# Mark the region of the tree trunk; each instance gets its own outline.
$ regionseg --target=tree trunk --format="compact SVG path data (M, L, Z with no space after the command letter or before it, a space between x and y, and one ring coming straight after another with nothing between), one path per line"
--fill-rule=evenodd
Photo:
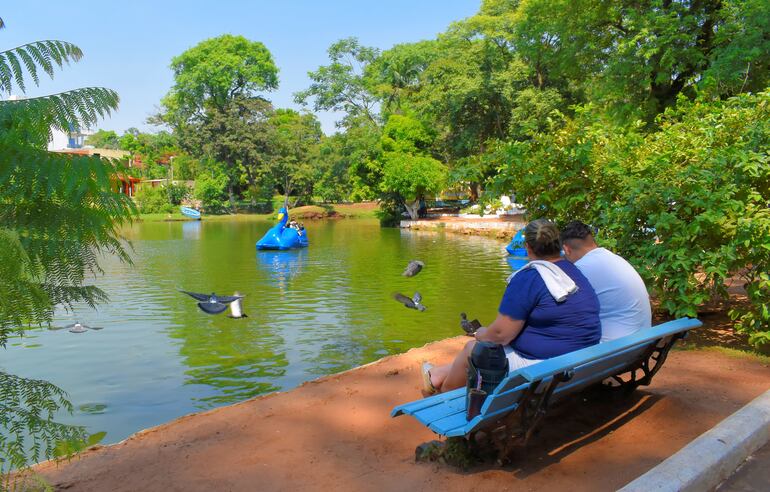
M228 186L229 201L230 201L231 209L234 213L236 210L236 205L235 201L234 188L232 183L229 183Z
M404 200L403 203L405 207L407 212L409 215L411 220L418 220L418 212L420 205L420 199L416 199L411 201Z
M478 201L479 195L479 183L475 182L471 182L469 187L470 189L470 201L474 203Z

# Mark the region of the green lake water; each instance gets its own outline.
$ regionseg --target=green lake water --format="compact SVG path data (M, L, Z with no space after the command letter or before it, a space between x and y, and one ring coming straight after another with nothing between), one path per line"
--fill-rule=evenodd
M380 228L375 220L320 221L306 224L311 245L305 250L281 252L256 252L255 243L272 224L263 221L138 223L125 233L133 246L133 267L107 258L101 263L106 273L93 281L111 296L96 312L80 306L73 312L57 311L55 325L66 325L76 320L105 329L78 334L63 331L33 330L22 339L13 340L0 357L0 369L26 377L46 379L68 391L76 413L60 416L63 421L86 426L90 432L106 431L105 443L117 442L138 431L196 411L237 402L262 394L289 389L320 376L342 371L443 338L460 334L459 311L465 311L485 324L492 321L510 269L503 241L451 234ZM246 295L243 307L249 318L236 320L202 313L192 299L175 289L230 294L237 290ZM423 295L426 312L407 309L391 298L393 291L411 295L417 290ZM426 262L424 271L411 279L400 275L410 258Z

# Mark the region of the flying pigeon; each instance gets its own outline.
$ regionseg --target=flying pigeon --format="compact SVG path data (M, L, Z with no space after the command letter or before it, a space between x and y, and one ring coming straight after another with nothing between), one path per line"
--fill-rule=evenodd
M426 307L422 304L421 305L422 297L419 292L415 292L414 297L410 298L400 293L394 293L393 295L394 299L401 303L408 308L415 309L421 311L425 311Z
M423 262L418 260L411 260L408 264L402 275L407 277L411 277L417 275L425 266Z
M219 314L223 312L227 309L229 304L245 297L241 295L231 296L218 296L214 293L208 294L204 294L185 291L180 289L179 291L188 295L199 301L197 304L201 310L208 314Z
M93 327L83 324L79 322L75 322L75 323L60 327L49 327L49 329L55 331L65 329L73 333L83 333L89 330L100 330L104 327Z
M468 336L473 336L476 331L482 326L480 322L476 319L469 321L467 317L466 313L462 312L460 315L461 319L460 324L462 328Z
M242 303L241 299L238 299L230 304L230 309L231 313L228 317L235 319L247 318L248 316L244 311L243 313ZM236 291L233 296L241 296L240 292Z

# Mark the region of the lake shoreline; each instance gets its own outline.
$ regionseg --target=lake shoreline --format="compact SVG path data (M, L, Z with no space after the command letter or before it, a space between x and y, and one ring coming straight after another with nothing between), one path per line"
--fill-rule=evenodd
M309 205L289 209L289 215L293 218L300 220L345 219L376 218L376 213L379 205L375 202L359 202L361 203L339 204ZM218 214L204 214L202 220L207 221L242 221L259 220L270 221L276 219L277 211L262 214L249 212L242 212ZM139 214L137 220L141 222L162 222L195 221L199 219L192 219L183 215L176 209L173 213L164 213Z
M518 231L527 225L523 215L499 217L495 216L475 217L443 216L438 216L415 220L400 220L399 228L414 230L443 231L465 235L497 238L495 239L510 240Z
M205 412L191 414L140 432L117 444L93 448L67 463L46 462L34 467L56 490L253 490L256 483L261 490L320 489L336 488L344 490L389 489L501 490L509 487L535 489L615 490L651 468L765 390L770 383L767 359L706 349L675 350L650 386L637 391L627 413L613 419L578 401L569 414L551 419L527 451L527 457L503 469L484 466L465 472L443 465L414 463L414 447L435 438L434 434L409 417L389 418L392 406L419 398L419 363L424 360L448 362L467 340L463 335L432 343L340 373L311 380L290 391L273 393ZM595 466L598 461L614 466Z

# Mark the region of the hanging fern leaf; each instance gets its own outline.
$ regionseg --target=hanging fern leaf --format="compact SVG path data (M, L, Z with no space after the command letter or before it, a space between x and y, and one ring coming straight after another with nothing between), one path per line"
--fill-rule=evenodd
M136 212L132 201L112 188L123 169L115 162L97 157L52 153L45 150L52 128L70 131L90 126L117 108L118 96L114 91L95 86L46 96L14 101L0 101L0 348L5 347L9 337L22 334L29 326L51 322L55 305L71 308L76 302L92 306L107 300L105 293L96 286L83 286L85 278L102 272L98 261L103 254L111 254L126 262L131 261L119 231L122 225L132 220ZM54 417L58 410L72 411L72 407L62 390L47 382L21 378L0 371L0 490L9 488L9 472L41 459L54 457L58 449L76 449L73 443L86 442L84 429L55 422ZM9 92L14 86L24 91L26 74L37 85L41 71L52 77L55 68L80 59L82 52L74 45L59 41L41 41L0 52L0 91Z
M82 58L82 51L75 44L57 40L46 40L26 44L12 49L0 52L0 91L11 93L15 84L21 92L25 92L24 68L35 84L39 86L39 68L53 79L55 66L62 68L65 63L76 62Z

